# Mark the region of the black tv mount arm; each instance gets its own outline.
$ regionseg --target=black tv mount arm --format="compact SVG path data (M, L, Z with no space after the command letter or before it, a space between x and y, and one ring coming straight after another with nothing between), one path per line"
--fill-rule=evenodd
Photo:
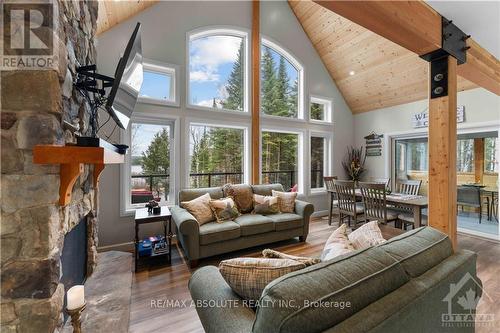
M114 78L97 73L96 72L97 67L94 63L93 65L81 66L76 68L77 75L74 84L75 88L82 94L90 105L91 113L89 121L89 125L91 129L91 137L95 138L97 137L98 125L97 113L99 108L106 102L106 88L112 87L114 82Z

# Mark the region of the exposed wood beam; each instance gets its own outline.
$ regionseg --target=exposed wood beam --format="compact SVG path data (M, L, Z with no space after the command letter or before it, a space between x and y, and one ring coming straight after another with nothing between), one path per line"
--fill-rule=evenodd
M442 31L441 20L441 15L423 1L314 1L322 6L371 31L417 54L422 55L441 48L442 43L441 38ZM471 47L467 52L467 62L459 66L457 71L460 76L500 96L500 61L473 40L468 38L467 45Z
M251 44L251 66L252 104L252 130L251 134L252 148L252 177L251 182L254 184L260 184L260 152L261 148L260 143L260 0L254 0L252 3L252 21Z
M478 183L483 183L484 169L484 138L475 138L474 141L474 162L475 182Z
M456 212L457 208L456 199L457 192L456 185L457 176L456 169L456 158L457 124L456 114L457 102L457 60L448 55L448 95L443 97L429 99L429 215L429 225L449 235L455 249L456 246L457 234L457 227Z
M375 33L392 41L409 50L421 55L425 54L437 49L441 48L441 16L423 1L314 1L322 6Z

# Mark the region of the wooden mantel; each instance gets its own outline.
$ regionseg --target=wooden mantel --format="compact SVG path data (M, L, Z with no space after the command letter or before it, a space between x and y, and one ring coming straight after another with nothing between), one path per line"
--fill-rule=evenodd
M37 164L60 164L60 188L59 192L60 196L59 201L60 205L67 205L71 200L71 195L73 186L79 176L83 171L83 164L94 164L94 169L93 176L94 186L97 188L99 177L106 164L119 164L124 162L124 155L119 154L110 150L100 147L61 146L55 145L36 145L33 150L33 162Z

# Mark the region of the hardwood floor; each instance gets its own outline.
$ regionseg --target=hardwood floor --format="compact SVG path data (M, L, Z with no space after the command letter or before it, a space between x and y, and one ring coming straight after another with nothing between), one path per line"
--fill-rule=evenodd
M151 268L135 274L132 287L132 293L130 323L130 332L173 332L177 333L192 332L204 332L194 307L189 306L190 295L187 285L191 272L186 263L182 254L177 246L173 246L172 266L166 267ZM487 333L500 331L500 244L459 234L458 240L459 248L469 249L478 253L478 273L484 285L484 290L490 297L483 296L478 306L478 313L495 313L496 320L493 327L478 327L475 332ZM324 243L330 234L336 227L335 223L329 226L326 220L317 218L311 222L310 231L306 243L301 243L296 240L290 240L240 251L208 260L200 260L200 266L209 265L217 265L220 260L240 256L259 256L262 250L269 247L290 254L306 256L320 256ZM166 301L178 301L174 304L167 304Z

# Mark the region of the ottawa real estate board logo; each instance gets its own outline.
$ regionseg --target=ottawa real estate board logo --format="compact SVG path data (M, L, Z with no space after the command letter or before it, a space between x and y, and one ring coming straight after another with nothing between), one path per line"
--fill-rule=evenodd
M481 282L477 280L468 272L456 283L450 283L449 293L441 300L447 304L447 311L442 314L442 326L451 328L466 327L478 327L480 326L493 327L495 322L494 313L476 313L476 309L481 297L488 303L493 303L493 301L483 288Z
M56 67L56 56L54 38L56 30L57 7L55 1L51 0L27 1L20 1L6 0L1 2L0 24L2 29L0 45L0 70L31 70L52 69Z

